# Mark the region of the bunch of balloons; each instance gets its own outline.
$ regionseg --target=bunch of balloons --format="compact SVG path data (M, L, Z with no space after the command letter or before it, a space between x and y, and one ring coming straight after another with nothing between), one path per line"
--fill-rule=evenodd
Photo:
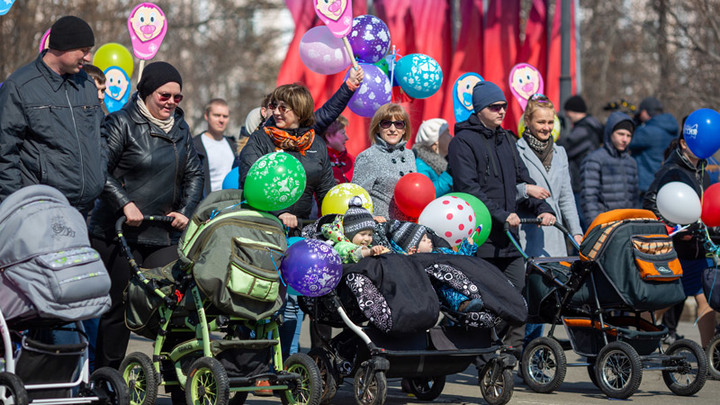
M257 210L268 211L280 210L291 206L297 201L305 190L306 182L306 173L300 161L290 154L283 152L274 152L263 156L251 166L246 177L243 191L244 197L249 205Z
M322 215L335 214L344 215L348 208L349 203L352 198L357 196L361 199L363 208L367 209L371 214L373 211L373 202L368 192L362 187L356 184L350 183L341 183L330 189L323 199L321 206L321 211Z
M313 239L303 239L294 242L287 250L280 266L280 270L283 278L296 293L311 297L316 297L324 295L332 291L338 284L342 276L342 263L339 255L332 247L321 241Z

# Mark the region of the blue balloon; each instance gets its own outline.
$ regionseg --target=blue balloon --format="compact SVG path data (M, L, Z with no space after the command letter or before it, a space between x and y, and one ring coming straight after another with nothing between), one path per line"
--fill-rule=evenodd
M683 132L685 140L691 152L700 159L705 159L711 156L720 149L720 113L712 109L704 108L695 111L688 116L683 127Z
M14 0L3 0L5 1L0 1L0 15L2 15L7 14L10 9L14 3L16 1Z
M287 247L289 247L293 245L295 243L303 240L306 238L295 236L287 238Z
M423 54L412 54L404 56L396 63L394 75L400 86L407 95L416 99L421 99L429 97L436 93L442 85L443 75L440 65L432 58Z
M227 174L223 181L222 185L222 189L239 189L239 168L235 167Z

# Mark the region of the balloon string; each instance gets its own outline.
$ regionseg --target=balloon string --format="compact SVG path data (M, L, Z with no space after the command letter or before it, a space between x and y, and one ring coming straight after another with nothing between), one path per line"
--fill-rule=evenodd
M266 248L270 253L271 260L275 269L278 274L279 278L283 285L283 286L287 287L287 283L285 282L279 269L276 263L275 262L273 255L274 252L269 248L266 247ZM281 256L285 256L283 255L281 254Z
M207 219L209 220L213 219L215 217L225 210L234 208L246 202L247 201L240 201L242 202L238 203L219 209L214 209L211 213L210 217Z

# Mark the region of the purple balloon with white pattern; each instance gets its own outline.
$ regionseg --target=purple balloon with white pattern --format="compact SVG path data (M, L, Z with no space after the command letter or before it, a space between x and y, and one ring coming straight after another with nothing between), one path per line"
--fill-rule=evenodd
M288 285L304 296L317 297L325 295L332 291L339 283L342 276L342 264L340 256L331 246L321 241L312 239L303 239L292 244L286 251L280 267L283 278Z
M392 88L388 76L378 67L372 64L364 63L359 63L364 72L364 80L349 101L348 106L355 114L365 117L372 117L381 106L390 102L392 93ZM347 79L349 71L345 78Z
M376 17L371 15L363 15L353 18L353 23L352 30L348 36L348 40L351 45L354 54L360 62L370 63L374 63L380 60L387 54L390 44L390 33L388 27L383 21Z

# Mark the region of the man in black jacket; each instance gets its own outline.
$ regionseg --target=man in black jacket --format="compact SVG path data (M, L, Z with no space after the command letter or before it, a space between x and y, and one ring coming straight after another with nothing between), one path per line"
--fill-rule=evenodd
M94 44L94 35L90 26L80 18L66 15L52 25L48 50L43 51L36 60L14 72L0 88L0 201L22 187L35 184L44 184L57 188L67 197L70 204L86 215L103 188L106 172L106 161L99 128L104 115L98 101L97 90L93 80L81 68L90 61L89 53Z
M530 212L536 213L544 225L552 225L555 220L554 213L549 205L543 201L531 197L518 202L516 185L521 183L535 184L518 154L514 140L509 133L500 126L506 113L507 101L501 89L493 83L485 81L475 85L472 99L475 112L466 121L455 124L455 136L449 145L448 170L453 179L453 191L471 194L480 199L487 207L492 217L492 229L488 239L484 244L478 247L477 256L485 259L500 269L519 291L523 290L525 282L525 267L521 256L504 233L504 224L508 223L517 239L517 227L521 222L517 214L518 204L524 204ZM504 342L516 349L518 358L524 335L524 326L508 328Z

